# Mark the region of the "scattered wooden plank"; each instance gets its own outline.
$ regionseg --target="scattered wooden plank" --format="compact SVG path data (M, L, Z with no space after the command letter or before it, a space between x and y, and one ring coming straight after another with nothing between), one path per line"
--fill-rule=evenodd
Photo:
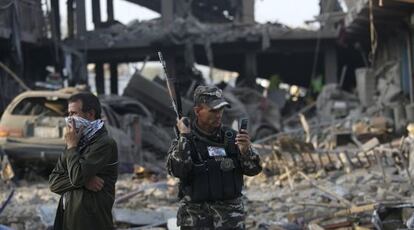
M350 207L354 207L356 206L355 204L351 202L339 195L317 184L317 182L307 176L307 175L300 171L298 171L299 176L300 175L310 183L310 184L318 189L323 192L330 195L331 196L335 198L339 201L345 204Z
M158 182L150 184L145 185L139 188L134 191L133 191L115 199L115 204L121 203L126 201L140 193L148 189L160 187L164 186L168 186L167 182L165 181L161 181L163 182Z

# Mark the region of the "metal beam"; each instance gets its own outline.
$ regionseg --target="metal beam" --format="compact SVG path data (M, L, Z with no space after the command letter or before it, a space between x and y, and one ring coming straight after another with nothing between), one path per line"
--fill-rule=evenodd
M111 63L110 64L110 84L111 94L118 95L118 64L113 62Z
M60 49L61 37L61 33L60 22L61 24L60 17L60 6L59 1L57 1L51 0L51 6L52 10L51 14L52 18L52 36L54 51L54 61L55 73L59 73L62 77L62 61Z
M105 90L104 73L103 64L102 62L99 62L95 63L95 82L96 90L98 95L105 94Z
M100 27L101 23L101 9L100 0L92 0L92 17L95 29Z
M109 22L114 21L114 11L113 0L107 0L107 14L108 16L107 21Z
M73 6L74 0L67 0L67 20L68 36L69 38L73 38L74 36L74 8Z
M85 1L83 0L75 0L76 6L76 36L79 37L83 36L85 34L86 30L86 18L85 5Z
M56 35L56 37L55 38L60 41L61 38L60 19L59 1L51 0L52 15L53 19L52 28L54 32L53 32L52 36Z

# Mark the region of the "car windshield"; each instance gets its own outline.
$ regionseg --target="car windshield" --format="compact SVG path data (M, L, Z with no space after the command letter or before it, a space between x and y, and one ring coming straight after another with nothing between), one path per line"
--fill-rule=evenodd
M68 100L54 97L49 98L41 97L32 97L30 98L26 98L19 102L17 106L12 110L12 115L31 115L35 116L39 115L60 117L65 115L67 112L67 101Z

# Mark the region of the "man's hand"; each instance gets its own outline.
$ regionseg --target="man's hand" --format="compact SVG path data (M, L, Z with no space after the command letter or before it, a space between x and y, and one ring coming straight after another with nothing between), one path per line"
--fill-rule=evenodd
M248 134L247 130L242 129L237 135L235 139L238 146L241 154L246 154L249 150L251 144L249 135Z
M182 118L178 120L177 118L177 124L176 124L178 129L181 135L182 134L186 134L191 132L190 124L190 120L186 117L182 117Z
M83 127L79 128L78 132L77 130L76 132L75 126L75 122L73 119L72 122L67 125L66 128L66 132L64 136L67 147L67 149L71 149L72 148L77 147L79 141L81 136L81 134Z
M99 191L103 188L104 184L104 180L101 178L97 176L95 176L91 178L86 182L85 187L89 190L94 192L98 192Z

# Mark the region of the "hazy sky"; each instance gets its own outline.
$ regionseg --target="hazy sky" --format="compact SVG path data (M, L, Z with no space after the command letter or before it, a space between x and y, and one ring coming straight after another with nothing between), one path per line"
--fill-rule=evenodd
M269 21L277 21L288 25L293 27L302 26L305 20L312 20L315 16L319 14L319 0L256 0L255 9L255 15L256 21L263 23Z
M319 0L256 0L255 13L256 21L263 23L269 21L273 22L276 21L286 24L292 27L303 26L305 20L312 20L319 12ZM124 0L114 0L115 19L125 24L134 19L145 20L154 18L159 16L158 14L138 5L130 3ZM88 29L93 29L93 26L91 18L91 0L86 1ZM103 20L104 22L107 18L106 11L106 0L101 0L101 8ZM66 0L61 0L61 13L63 17L66 17Z

